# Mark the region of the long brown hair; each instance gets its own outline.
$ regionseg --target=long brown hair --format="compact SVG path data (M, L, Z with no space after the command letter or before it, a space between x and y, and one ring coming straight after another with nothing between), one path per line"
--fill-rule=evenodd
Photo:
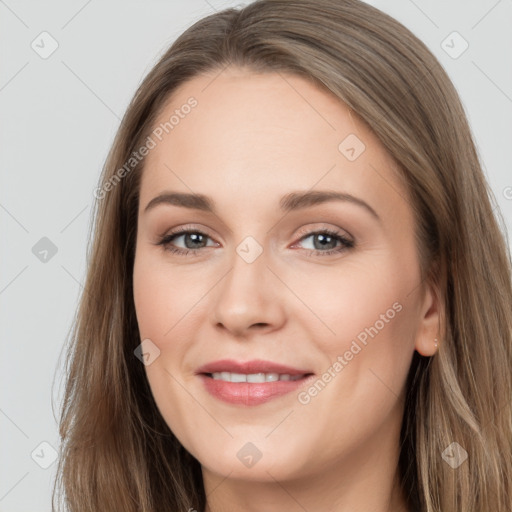
M76 319L70 332L65 371L67 378L60 419L61 451L54 491L62 487L60 496L70 512L119 510L148 512L204 510L205 496L199 462L184 449L161 417L149 388L144 368L133 352L141 342L135 315L132 284L140 178L145 159L120 172L151 132L156 118L177 87L200 73L220 73L228 64L259 72L293 73L315 82L345 102L371 128L394 159L409 190L416 221L416 238L423 280L435 284L444 307L439 352L431 359L414 354L407 384L408 390L401 434L400 477L411 508L423 512L509 512L512 499L512 303L511 262L504 224L495 218L496 201L484 177L465 113L453 84L429 49L398 21L359 0L259 0L240 10L229 8L194 23L170 47L140 85L122 121L102 173L94 219L94 232L87 256L87 275ZM441 455L455 441L469 454L467 460L454 470Z

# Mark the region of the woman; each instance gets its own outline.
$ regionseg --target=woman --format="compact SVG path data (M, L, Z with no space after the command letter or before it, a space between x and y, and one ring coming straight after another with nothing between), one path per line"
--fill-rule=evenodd
M68 377L61 421L62 450L58 478L68 510L179 511L275 510L453 512L509 511L512 492L511 430L512 300L510 254L493 212L492 193L485 181L460 99L442 67L424 45L396 20L357 0L259 0L241 10L228 9L197 22L178 38L141 84L123 119L97 190L97 216L87 278L69 349Z

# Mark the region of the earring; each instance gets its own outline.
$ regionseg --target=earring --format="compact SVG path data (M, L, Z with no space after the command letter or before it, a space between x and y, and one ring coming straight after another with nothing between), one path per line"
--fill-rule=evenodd
M435 348L437 349L438 348L438 344L437 341L438 341L436 337L435 339Z

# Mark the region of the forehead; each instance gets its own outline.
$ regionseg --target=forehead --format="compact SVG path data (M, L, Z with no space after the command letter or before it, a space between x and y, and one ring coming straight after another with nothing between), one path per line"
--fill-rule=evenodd
M271 201L277 205L278 198L293 190L308 190L315 188L339 190L364 197L367 202L374 203L376 209L387 210L398 207L397 199L406 195L395 173L395 163L374 134L347 105L330 93L303 78L294 75L278 73L257 74L236 68L228 68L223 71L195 77L179 87L165 105L153 127L155 146L147 155L141 183L141 209L155 196L166 190L201 193L229 203L230 207L243 206L262 207L262 202ZM186 107L191 104L191 97L196 102L193 108Z

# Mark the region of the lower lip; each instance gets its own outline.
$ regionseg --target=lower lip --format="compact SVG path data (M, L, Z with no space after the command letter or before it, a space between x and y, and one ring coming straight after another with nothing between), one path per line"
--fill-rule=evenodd
M252 406L261 404L291 392L295 390L311 379L315 375L311 375L295 381L277 381L261 383L250 383L246 382L238 383L229 382L221 380L216 380L203 374L198 375L203 381L207 391L213 396L227 403Z

